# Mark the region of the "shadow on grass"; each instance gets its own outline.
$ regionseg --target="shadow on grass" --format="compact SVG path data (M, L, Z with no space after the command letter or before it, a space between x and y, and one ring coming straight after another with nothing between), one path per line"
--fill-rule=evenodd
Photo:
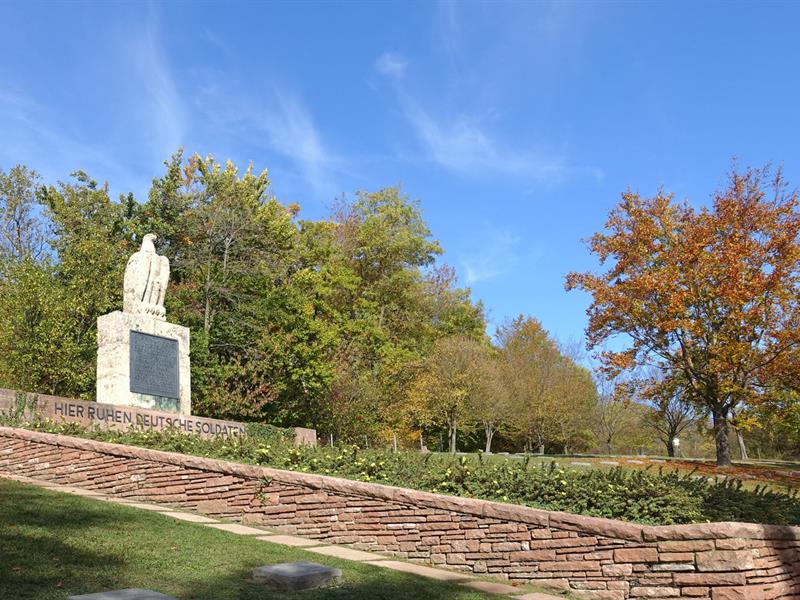
M384 577L387 573L382 569L376 568L374 577L366 581L348 582L348 567L342 564L343 578L339 585L327 588L320 588L296 592L282 592L270 591L263 587L249 581L250 572L242 571L220 580L199 583L179 596L179 600L213 600L218 598L221 589L235 589L239 592L233 596L237 600L271 599L280 600L483 600L490 597L452 583L447 584L406 574L393 575L391 580Z
M424 579L409 574L319 555L308 555L303 551L245 538L140 510L0 480L0 600L63 600L71 595L133 587L150 588L183 600L252 600L269 598L291 600L485 600L488 596L457 585ZM250 572L256 565L307 559L339 568L344 572L340 586L290 593L272 592L250 581Z
M0 490L0 598L6 599L41 598L59 598L67 595L60 590L71 589L80 585L83 578L82 573L95 568L102 563L106 568L121 565L121 557L77 547L62 539L60 535L53 535L54 530L72 535L80 535L81 530L108 524L102 511L88 510L81 504L76 504L72 497L64 495L56 497L60 502L53 502L54 496L43 497L38 489L27 486L4 486ZM108 527L112 535L113 527Z

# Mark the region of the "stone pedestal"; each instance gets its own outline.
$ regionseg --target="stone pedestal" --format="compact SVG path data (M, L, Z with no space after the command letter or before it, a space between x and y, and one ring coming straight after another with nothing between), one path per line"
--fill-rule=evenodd
M322 587L336 584L342 578L342 570L311 562L299 561L299 562L275 564L258 567L252 572L254 581L263 585L269 589L280 591L294 591Z
M98 354L97 359L97 402L174 412L186 415L191 415L190 361L189 357L190 341L188 328L145 315L115 311L99 317L97 321Z
M129 588L127 589L115 590L89 594L71 596L66 600L177 600L173 597L150 590L137 588Z

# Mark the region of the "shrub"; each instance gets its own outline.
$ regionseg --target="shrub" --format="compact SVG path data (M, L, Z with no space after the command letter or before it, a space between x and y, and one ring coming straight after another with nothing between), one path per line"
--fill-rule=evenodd
M486 460L482 455L460 456L366 450L355 447L322 448L294 447L291 431L263 425L248 425L247 436L206 439L186 434L179 430L149 431L131 430L122 432L83 427L74 423L46 421L22 422L3 416L0 423L43 431L304 472L310 472L356 480L413 488L438 493L499 501L552 510L658 525L714 521L736 521L800 525L800 503L795 492L781 492L760 487L753 490L744 488L741 481L731 480L717 481L677 472L613 469L572 470L561 468L556 462L544 464L512 458Z

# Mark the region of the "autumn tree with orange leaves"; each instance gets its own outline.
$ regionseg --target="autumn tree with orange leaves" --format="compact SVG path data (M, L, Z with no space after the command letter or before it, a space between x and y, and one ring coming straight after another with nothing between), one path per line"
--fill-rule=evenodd
M779 171L773 174L769 168L731 172L726 187L714 195L710 206L697 209L663 192L649 199L630 191L623 194L620 204L611 211L605 230L589 239L589 246L605 270L599 273L570 273L566 280L566 289L581 289L592 294L587 335L589 348L597 348L613 337L624 346L619 350L598 353L609 377L648 365L659 366L668 376L684 380L688 399L709 412L712 416L718 466L730 466L729 425L731 411L753 406L768 407L775 398L785 400L787 390L800 386L800 291L800 259L798 193L789 191Z

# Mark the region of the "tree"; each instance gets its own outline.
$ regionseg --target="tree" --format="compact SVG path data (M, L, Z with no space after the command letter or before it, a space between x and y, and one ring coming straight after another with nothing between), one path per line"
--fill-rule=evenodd
M35 172L21 166L0 174L0 386L91 398L94 391L97 316L120 308L124 265L146 232L158 235L158 251L170 258L172 276L165 304L170 318L191 328L193 409L202 415L315 427L350 441L379 439L408 427L403 406L416 371L440 338L457 335L485 342L483 306L470 300L468 290L458 287L453 269L434 262L442 251L423 219L419 204L394 187L359 194L341 203L327 220L299 220L299 205L283 206L272 194L268 174L194 155L187 159L180 150L165 162L165 171L153 181L146 203L140 205L130 193L112 202L107 188L80 171L66 184L42 186Z
M45 243L41 220L36 215L37 207L36 190L40 180L37 173L22 165L16 165L6 173L0 170L0 261L20 262L27 258L38 260L43 252Z
M618 336L623 349L602 353L603 366L612 374L652 364L664 365L670 376L679 376L687 383L691 398L712 415L718 466L730 466L729 425L730 412L738 407L769 403L781 387L799 382L797 352L800 341L800 305L798 291L800 260L798 194L789 193L779 171L773 178L767 168L731 172L727 187L716 193L710 206L697 209L662 192L649 199L629 190L611 213L604 232L593 235L589 247L607 269L600 273L570 273L566 281L567 289L582 289L592 294L587 335L590 348Z
M418 422L445 425L448 431L448 444L450 453L455 453L457 448L457 433L460 427L465 428L474 422L473 407L483 401L482 395L486 392L484 385L485 379L483 371L486 364L487 346L472 339L461 336L450 336L437 340L430 355L425 359L410 388L410 409Z
M34 179L16 186L23 191L25 210L14 213L28 215L15 221L26 224L21 229L28 232L14 237L12 256L20 258L8 260L0 285L0 376L9 387L66 396L93 397L95 383L96 321L98 316L119 307L122 295L122 275L126 260L132 249L130 242L131 223L136 216L129 203L111 201L106 185L100 185L83 172L75 172L73 182L38 188L35 206L29 195ZM38 247L46 247L46 251L37 254ZM21 168L16 174L31 172Z
M554 441L560 445L563 453L568 454L574 449L589 447L593 440L591 428L598 403L597 388L589 370L578 363L583 354L576 343L561 343L559 348L563 358L558 367L557 372L555 393L561 408L556 421Z
M644 424L655 432L659 439L666 447L668 456L675 457L675 446L674 441L682 432L695 423L697 418L691 402L685 396L688 392L682 382L674 378L665 378L655 370L649 377L649 385L645 385L640 395L648 404L650 408L645 417Z
M614 380L605 379L601 374L597 381L599 396L596 408L595 428L597 437L602 445L602 451L610 455L623 450L641 446L643 441L642 430L642 407L634 401L634 386L631 382L618 378Z
M497 334L503 357L503 376L508 386L513 405L513 426L524 443L524 451L531 452L534 445L544 454L546 440L554 439L557 420L563 413L560 409L557 393L558 369L562 357L556 344L536 319L520 315L501 326Z
M479 359L477 370L480 375L478 386L472 407L472 415L483 427L485 443L484 449L485 453L491 453L494 436L500 431L508 429L512 420L514 407L511 401L510 391L504 379L502 365L497 351L493 348L492 351L484 353Z
M271 410L272 416L306 424L307 414L287 417L269 406L295 393L298 378L308 374L295 353L302 352L309 361L317 347L308 332L304 298L292 277L300 268L297 252L299 232L292 220L293 213L272 197L267 171L256 174L251 166L242 173L231 161L221 164L212 157L191 156L184 165L180 151L166 165L166 175L155 180L144 208L141 228L159 235L159 247L172 261L173 275L167 308L192 329L192 379L195 410L200 414L231 418L262 418ZM290 402L279 402L285 410Z
M315 290L320 302L320 316L335 332L335 343L332 353L333 377L322 403L320 426L337 430L343 438L381 437L387 426L395 436L404 423L403 399L408 398L414 369L427 356L436 340L447 335L460 335L480 339L485 336L482 306L470 303L468 291L457 288L454 273L445 266L436 267L433 262L442 251L438 243L432 239L417 202L410 199L397 188L386 188L373 192L359 192L353 200L341 199L327 222L301 224L311 254L315 254ZM342 409L356 415L360 418L342 419Z

